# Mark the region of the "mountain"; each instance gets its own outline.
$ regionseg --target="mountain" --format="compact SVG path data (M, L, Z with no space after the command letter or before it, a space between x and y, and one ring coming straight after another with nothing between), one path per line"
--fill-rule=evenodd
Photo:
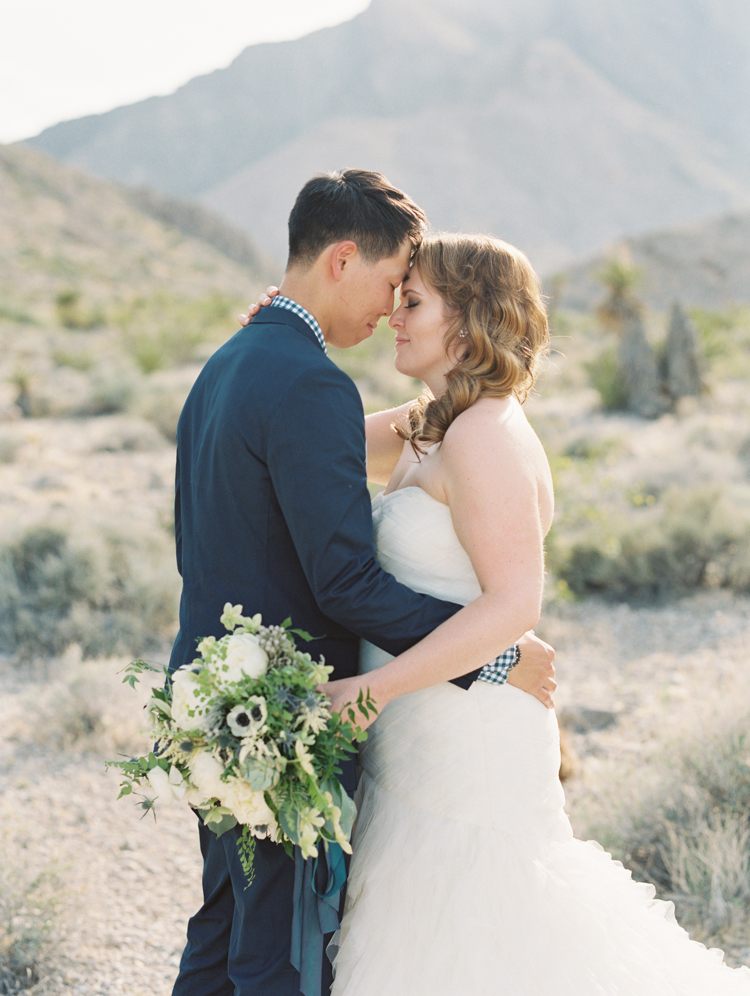
M435 227L490 231L521 245L543 272L595 252L605 242L644 231L680 225L750 206L750 138L745 107L750 89L750 5L744 0L609 0L372 0L371 6L353 20L291 42L250 46L227 68L193 80L175 93L52 127L30 142L54 155L130 185L145 184L176 196L194 198L246 230L278 261L285 259L287 213L298 188L316 171L353 165L380 170L420 201Z
M598 276L609 257L624 260L642 272L635 294L655 309L664 312L676 299L686 306L695 306L723 312L734 304L750 304L750 211L739 214L730 214L673 230L664 231L626 240L612 247L610 252L564 271L554 280L557 287L554 297L556 306L578 310L590 310L602 301L606 292Z
M51 303L59 291L77 290L93 300L165 292L192 297L217 291L241 298L269 278L267 262L243 234L193 204L184 204L147 190L133 191L66 165L41 152L22 146L0 146L0 302L5 309L23 309L35 303Z

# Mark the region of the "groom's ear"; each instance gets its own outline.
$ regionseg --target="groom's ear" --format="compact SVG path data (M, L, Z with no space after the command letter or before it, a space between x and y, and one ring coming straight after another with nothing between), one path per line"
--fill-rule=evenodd
M350 240L346 240L331 246L328 250L330 254L329 259L332 276L334 280L339 281L344 277L353 262L358 255L358 248L355 242Z

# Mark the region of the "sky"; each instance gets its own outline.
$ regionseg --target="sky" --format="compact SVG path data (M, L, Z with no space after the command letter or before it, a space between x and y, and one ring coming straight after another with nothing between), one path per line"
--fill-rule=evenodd
M370 0L5 0L0 13L0 144L29 138L51 124L89 114L98 113L154 95L169 94L193 77L227 66L243 49L252 44L300 37L314 30L348 20L366 8Z

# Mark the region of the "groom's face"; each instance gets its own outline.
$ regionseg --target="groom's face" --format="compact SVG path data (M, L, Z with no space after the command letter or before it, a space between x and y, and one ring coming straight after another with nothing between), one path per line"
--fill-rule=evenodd
M395 291L408 274L412 245L407 239L394 256L371 262L365 260L357 250L347 260L338 283L331 324L327 336L327 342L339 348L348 348L371 336L380 319L393 312Z

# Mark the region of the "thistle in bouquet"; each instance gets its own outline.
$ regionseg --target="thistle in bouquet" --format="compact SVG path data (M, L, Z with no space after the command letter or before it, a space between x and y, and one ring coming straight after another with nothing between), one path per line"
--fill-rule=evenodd
M346 708L345 715L331 712L330 703L322 689L333 669L297 648L294 637L309 641L310 635L293 627L289 618L279 626L263 626L261 616L242 616L243 606L226 604L220 620L228 634L218 639L209 635L198 643L196 659L175 671L162 687L153 687L147 708L156 749L147 755L107 764L122 770L121 797L149 789L140 805L147 811L183 798L198 811L206 825L219 835L240 824L239 853L249 884L252 880L252 863L256 838L269 838L283 845L290 855L297 844L305 858L317 855L319 844L336 843L351 853L350 838L356 808L338 780L339 764L367 734L357 725L355 705ZM139 659L126 667L124 681L134 686L145 671L169 672ZM370 695L360 694L356 707L366 719L376 711Z

